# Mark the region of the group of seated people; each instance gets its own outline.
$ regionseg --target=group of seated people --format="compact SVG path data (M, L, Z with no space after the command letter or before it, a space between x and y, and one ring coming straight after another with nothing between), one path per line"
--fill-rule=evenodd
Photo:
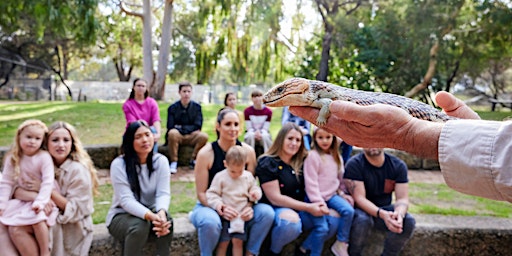
M412 235L414 220L407 212L407 171L404 163L395 157L384 154L381 149L365 149L364 153L354 157L345 164L339 153L338 139L322 129L315 129L311 137L301 125L310 125L298 118L287 115L290 122L284 123L273 142L268 131L272 111L261 104L261 92L255 91L252 95L254 105L246 109L243 120L232 104L237 101L233 93L226 96L226 108L219 112L215 126L218 136L216 141L207 144L207 135L200 131L202 120L200 105L191 100L192 86L188 83L180 84L179 92L181 99L169 107L168 129L169 159L155 151L156 143L161 135L160 119L156 102L148 97L147 82L138 78L134 81L132 93L123 106L127 122L122 142L122 154L113 161L110 168L113 191L112 204L106 216L106 224L110 234L122 244L122 255L142 255L142 249L148 240L156 240L156 254L169 256L174 226L168 210L170 202L170 175L177 159L177 148L183 142L191 142L196 145L194 169L198 201L189 218L197 230L201 255L225 255L231 242L234 255L278 255L285 245L295 240L302 232L309 232L307 237L295 251L296 255L320 255L325 241L336 234L336 241L330 248L335 255L360 254L369 230L374 227L387 231L383 254L397 254ZM2 195L0 207L0 244L7 255L87 255L92 241L92 195L97 186L96 174L91 160L82 146L72 126L59 121L48 129L41 121L28 120L20 126L15 145L6 162L0 184ZM265 151L257 160L254 146L238 140L244 120L247 132L244 138L250 143L262 142ZM13 214L20 200L27 202L23 205L37 210L38 218ZM37 138L38 147L33 147L24 142L32 137ZM29 172L44 173L45 180L34 179ZM393 190L396 194L395 204L390 204ZM265 117L257 117L256 113L264 113ZM54 178L56 187L52 190L51 185ZM39 203L37 209L30 201Z
M311 124L283 109L282 127L273 141L270 132L271 110L262 103L262 91L256 90L251 93L252 105L246 108L242 114L235 109L236 97L234 93L226 94L224 108L219 111L215 125L217 140L207 144L208 137L201 129L203 120L200 104L191 100L192 84L180 82L179 89L180 100L169 106L168 113L166 142L169 147L169 172L174 173L177 167L179 145L187 144L194 145L193 160L190 165L194 168L196 191L198 202L189 215L190 220L197 230L201 255L225 255L230 241L233 255L279 255L285 246L298 238L301 233L308 233L303 243L295 249L295 255L321 255L325 241L336 234L336 242L329 247L335 255L362 255L365 240L373 227L387 231L383 255L397 255L412 235L415 224L414 218L407 213L408 204L407 167L403 161L376 148L368 149L349 160L351 146L342 147L339 139L325 130L316 127L311 135ZM148 211L139 210L139 219L152 220L160 233L155 233L158 240L170 233L161 230L172 227L172 219L157 207ZM109 231L123 242L128 240L116 227L116 218L120 215L110 212ZM159 157L158 153L151 153L153 162L160 169L166 169L167 162ZM156 202L167 203L168 192L165 186ZM122 185L128 189L134 186L131 180L128 176ZM264 153L257 158L255 148L259 143ZM148 196L144 194L145 188L136 188L142 200ZM392 192L396 193L396 201L392 204ZM244 142L237 140L243 131ZM132 250L126 247L129 243L125 242L125 252ZM165 176L158 176L165 181L169 179ZM148 186L153 178L145 177L148 181ZM160 127L152 130L159 133ZM116 191L116 183L113 179L113 186ZM119 223L127 222L120 218Z

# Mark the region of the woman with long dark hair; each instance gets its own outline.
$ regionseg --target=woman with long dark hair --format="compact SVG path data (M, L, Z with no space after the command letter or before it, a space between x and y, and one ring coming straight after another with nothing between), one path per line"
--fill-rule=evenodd
M158 153L153 153L152 149L154 144L153 135L146 121L139 120L131 123L127 128L123 137L122 150L123 155L116 158L111 164L110 173L114 193L111 207L107 215L106 224L112 236L121 241L124 255L142 255L142 249L149 237L156 238L157 255L169 255L173 230L172 219L168 213L170 201L170 174L168 161L166 157Z

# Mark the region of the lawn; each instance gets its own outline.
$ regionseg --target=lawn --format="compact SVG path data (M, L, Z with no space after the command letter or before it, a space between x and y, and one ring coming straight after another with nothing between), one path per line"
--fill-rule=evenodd
M39 119L49 125L53 122L59 120L67 121L76 127L84 145L97 144L121 144L121 136L125 126L125 120L122 111L122 103L85 102L14 102L4 103L0 102L0 146L9 146L12 142L17 127L23 120L31 118ZM448 188L445 184L434 184L412 183L410 189L411 212L426 214L463 215L473 216L477 215L503 217L508 218L512 217L512 209L509 203L495 201L464 195ZM192 209L196 201L194 184L186 182L173 182L171 186L172 196L170 211L174 216L183 215ZM110 185L102 185L100 188L101 194L95 198L95 212L93 216L95 224L103 222L112 198L112 190ZM203 105L203 114L204 118L203 129L209 136L209 141L214 141L216 137L214 127L216 114L221 107L220 105ZM502 120L511 117L511 111L495 112L478 111L482 118L492 120ZM275 108L271 128L274 139L281 125L281 108ZM163 121L163 129L165 130L168 103L159 102L160 114ZM246 106L239 106L240 111Z
M92 102L88 103L80 102L44 102L26 103L16 102L2 103L0 100L0 146L7 146L11 145L13 138L20 123L27 119L34 118L42 121L49 125L53 122L58 121L65 121L75 126L84 145L105 144L120 144L125 125L125 119L122 110L122 103L110 103ZM216 139L215 127L216 117L218 110L223 106L214 104L202 105L203 113L203 129L209 136L210 142ZM271 125L272 136L275 137L280 127L281 114L282 114L281 108L275 108ZM166 129L167 109L170 103L159 102L160 114L162 121L162 128L165 133ZM239 106L239 110L243 111L246 106ZM162 136L160 143L165 142Z

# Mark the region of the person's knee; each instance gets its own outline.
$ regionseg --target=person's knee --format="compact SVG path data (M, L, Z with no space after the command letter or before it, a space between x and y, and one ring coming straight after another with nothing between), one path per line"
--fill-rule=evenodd
M167 134L167 137L169 141L174 140L180 136L181 136L180 132L176 129L170 129Z
M233 246L242 247L243 245L243 240L235 238L234 237L231 241L233 245Z
M204 132L200 132L198 135L198 144L203 144L203 145L207 143L208 141L208 134Z
M287 221L291 223L296 223L300 222L300 218L298 214L295 212L291 210L286 210L288 211L283 211L279 213L279 217L282 221L283 220Z
M138 223L138 224L130 226L127 231L127 236L137 237L138 238L143 239L148 237L149 235L150 229L150 225L143 222Z
M28 232L27 228L24 226L11 226L7 227L7 230L11 239L15 240L17 238L15 237L20 237L27 234Z
M415 219L410 215L408 214L406 218L404 218L403 223L403 232L406 233L412 234L413 230L414 231L416 223Z
M340 214L335 210L331 208L329 208L329 216L339 218L340 216Z
M274 220L275 214L274 209L270 206L266 204L256 204L253 209L254 209L254 217L259 223L263 222L266 223L270 223Z

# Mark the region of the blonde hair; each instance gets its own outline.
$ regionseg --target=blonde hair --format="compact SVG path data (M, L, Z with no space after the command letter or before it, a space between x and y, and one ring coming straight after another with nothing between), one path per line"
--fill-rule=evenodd
M298 131L301 135L302 140L302 132L300 127L294 123L288 122L282 126L277 135L275 140L272 145L262 156L279 157L279 154L283 149L284 142L289 131L294 130ZM290 165L298 175L302 170L304 159L307 155L307 151L305 148L303 139L301 143L299 150L291 159Z
M324 154L324 153L323 149L322 151L316 140L316 135L318 131L318 130L322 130L332 135L332 142L329 148L329 153L333 158L337 164L338 166L338 170L340 170L341 172L342 160L339 151L339 146L338 139L332 134L321 128L315 128L313 132L313 144L312 149L317 151L320 155Z
M48 137L56 130L62 128L67 130L71 136L72 142L71 150L68 158L74 161L76 161L84 165L89 171L92 182L93 193L96 195L98 194L98 187L99 183L98 182L97 171L89 155L85 149L84 149L82 144L80 140L77 135L76 129L71 125L66 122L58 121L49 126ZM60 174L55 173L56 176Z
M235 146L230 147L226 154L225 159L226 163L230 164L239 165L244 165L246 161L247 157L247 154L245 150L242 146L235 145Z
M47 134L48 130L47 126L41 121L36 119L30 119L25 121L18 126L17 132L14 138L14 140L10 150L8 154L6 154L6 161L8 156L12 157L10 159L14 172L14 177L15 179L19 176L20 172L20 162L23 154L20 143L20 136L24 129L31 126L35 126L40 128L44 130L43 140L41 144L40 149L42 149L46 141Z

